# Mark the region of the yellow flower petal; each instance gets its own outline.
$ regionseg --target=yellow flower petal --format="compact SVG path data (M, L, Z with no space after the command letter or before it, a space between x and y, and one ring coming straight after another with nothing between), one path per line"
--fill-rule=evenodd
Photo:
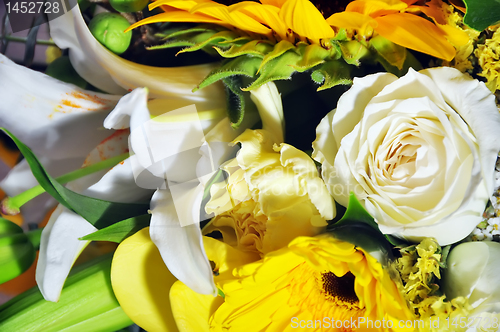
M361 31L363 31L368 24L373 25L371 26L376 26L377 24L375 20L369 16L361 13L355 12L343 12L341 13L336 13L332 15L326 20L329 25L340 28L351 29L355 29Z
M169 297L170 289L176 279L167 269L156 247L150 239L148 226L125 240L119 245L114 255L111 268L111 281L116 298L127 315L138 325L147 331L162 332L169 332L178 331L172 313Z
M279 15L287 25L289 27L300 36L311 40L317 43L321 38L331 38L335 37L335 33L331 27L326 22L323 16L315 6L309 0L289 0L284 3Z
M211 295L204 295L196 293L180 281L176 281L173 285L170 291L170 296L173 314L176 323L180 332L209 332L209 319L215 311L225 300L220 296L215 297Z
M133 24L125 31L129 31L135 28L146 24L162 22L189 22L208 23L212 23L222 25L227 27L231 25L226 24L220 20L209 16L197 13L193 14L183 11L171 11L152 16Z
M346 12L356 12L371 16L372 17L376 17L380 16L399 12L407 8L407 4L399 0L384 1L368 0L358 0L349 3L346 8Z
M224 5L213 2L207 2L198 4L192 8L191 8L190 12L193 13L203 14L220 19L221 21L226 22L237 28L255 33L266 35L272 31L254 19L248 16L241 12L235 11L230 13L228 7Z
M445 39L443 31L430 22L425 19L411 14L399 13L376 18L377 23L376 32L395 43L408 48L437 57L448 61L452 60L455 55L455 48Z
M286 25L283 21L279 16L279 8L271 5L265 5L254 2L247 1L243 1L229 7L230 12L238 11L269 27L282 39L287 39L287 29Z

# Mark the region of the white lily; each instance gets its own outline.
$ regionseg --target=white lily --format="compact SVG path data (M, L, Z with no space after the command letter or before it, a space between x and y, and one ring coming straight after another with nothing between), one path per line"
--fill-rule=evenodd
M151 201L151 218L150 235L152 240L158 248L165 263L172 274L192 289L201 294L218 294L214 283L210 264L203 248L202 236L199 224L202 198L207 181L218 170L219 166L234 154L234 149L229 143L254 122L255 118L252 113L246 113L244 124L237 130L231 129L229 121L226 117L221 118L216 111L202 108L197 111L189 107L165 113L151 120L149 115L156 114L155 105L150 103L147 107L137 108L131 113L113 111L105 122L107 128L122 129L126 118L130 116L130 150L140 167L158 178L156 184L158 188ZM280 96L274 83L270 83L252 92L252 99L258 108L264 127L274 128L276 136L283 138L282 108ZM179 127L185 130L179 131Z
M109 93L122 94L139 87L145 87L149 89L150 97L157 98L186 99L195 102L205 102L209 100L225 100L224 91L218 83L193 93L192 89L200 82L215 68L215 64L207 64L183 67L161 68L142 65L126 60L111 52L99 43L90 32L81 14L78 5L74 5L71 11L49 22L52 40L62 49L68 48L71 63L80 76L98 88ZM71 0L73 5L75 0Z
M51 77L16 64L4 56L0 54L0 94L2 98L0 105L0 126L5 127L33 150L49 173L55 177L80 167L91 150L112 133L102 127L103 120L114 107L121 97L86 91L72 85L61 82ZM14 196L36 185L37 181L32 175L25 160L12 169L0 185L7 195ZM55 202L39 196L33 203L37 205L38 209L29 209L28 205L21 211L27 220L41 220L50 206L54 206Z

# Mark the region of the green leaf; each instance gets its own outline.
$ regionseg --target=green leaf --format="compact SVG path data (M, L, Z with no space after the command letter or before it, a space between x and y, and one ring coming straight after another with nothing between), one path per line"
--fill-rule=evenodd
M143 228L148 227L150 224L151 215L146 214L140 216L134 217L124 220L85 236L79 239L81 240L100 241L108 241L112 242L121 243L125 239Z
M350 222L355 221L365 223L378 231L378 226L371 215L365 210L352 191L349 196L349 200L347 209L344 215L335 225L347 224Z
M343 58L348 64L353 65L360 66L360 60L366 57L370 56L370 52L366 46L356 40L352 40L347 42L341 42L339 43Z
M295 48L295 45L288 41L284 40L281 41L275 45L273 50L265 56L262 62L258 71L259 73L265 65L270 61L280 56L286 52Z
M232 76L222 79L222 80L226 89L227 102L227 106L228 116L231 122L231 126L235 129L239 127L244 117L245 103L245 99L244 94L242 90L243 83L242 82L241 76Z
M297 71L291 66L294 64L302 57L295 52L291 50L286 52L280 56L268 62L263 66L261 66L260 73L259 77L248 87L242 90L248 91L259 87L271 81L290 79L292 74Z
M391 65L396 67L400 70L402 70L408 53L405 47L398 45L379 35L378 35L370 40L370 46L374 48L377 53L381 56Z
M0 331L38 331L51 332L64 331L68 332L89 331L115 331L128 326L133 323L121 308L113 292L110 275L113 254L106 254L92 261L76 266L71 272L65 283L59 302L55 303L45 300L36 286L0 306Z
M273 45L269 41L257 40L253 40L249 42L242 45L232 45L229 49L225 50L217 46L215 46L216 51L224 58L232 58L244 55L250 55L262 58L269 52L273 49Z
M149 208L149 203L121 203L111 202L94 198L79 194L68 189L59 183L47 173L32 151L5 128L0 128L13 140L28 163L35 178L44 189L61 204L81 216L97 228L102 228L122 220L141 215L146 214Z
M329 57L330 53L329 51L320 46L315 44L304 46L306 45L299 45L299 51L302 57L297 63L292 65L298 72L302 72L312 68L325 62L325 59Z
M337 223L327 226L327 232L333 233L333 236L341 240L352 243L375 256L378 252L383 254L377 258L384 266L388 259L392 258L392 247L390 243L380 231L372 216L364 209L352 191L349 197L347 210L343 217Z
M192 40L196 44L192 46L184 49L179 52L180 53L189 52L193 52L201 49L207 46L215 46L220 42L232 40L238 36L237 34L231 31L222 31L215 34L210 33L212 32L204 33L195 36Z
M262 59L256 57L246 56L242 56L226 61L221 67L216 69L209 74L193 91L194 92L205 87L225 78L237 75L243 75L249 77L254 77L260 64Z
M464 19L464 23L470 27L479 31L482 31L489 27L489 26L494 25L500 22L500 0L464 0L467 10Z
M351 70L351 66L348 65L341 60L331 60L322 65L311 73L311 78L318 84L323 84L316 90L319 91L328 89L337 85L352 85Z

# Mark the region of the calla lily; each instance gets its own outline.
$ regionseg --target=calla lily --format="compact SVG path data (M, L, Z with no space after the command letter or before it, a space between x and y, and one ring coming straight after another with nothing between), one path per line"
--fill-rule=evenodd
M111 52L99 43L90 32L81 14L79 7L75 5L71 11L49 22L52 40L62 49L68 48L71 62L78 74L93 85L109 93L122 94L139 87L147 87L150 92L150 97L177 99L186 99L196 102L204 102L210 100L225 100L224 90L218 84L207 87L194 93L192 91L216 66L212 64L170 68L161 68L142 65L126 60Z
M80 167L91 150L103 140L112 133L102 129L102 122L109 112L117 103L121 96L107 95L83 90L75 86L61 82L51 77L16 64L4 56L0 54L0 88L2 99L0 106L0 126L5 127L33 150L49 173L58 176ZM12 169L0 185L7 195L14 196L34 186L38 183L32 175L25 160ZM40 197L31 202L38 208L30 209L28 205L22 211L27 220L41 220L49 208L55 205L53 200L47 201L47 198Z

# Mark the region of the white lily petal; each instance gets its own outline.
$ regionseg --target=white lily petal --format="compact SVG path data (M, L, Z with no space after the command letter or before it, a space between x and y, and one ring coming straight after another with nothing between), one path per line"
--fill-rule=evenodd
M275 143L280 143L284 142L284 129L285 125L284 121L283 108L279 92L274 82L270 82L258 88L251 91L251 98L257 107L262 121L263 129L266 130L273 135Z
M108 131L102 129L102 123L107 114L111 111L118 101L120 96L107 95L83 90L73 85L62 82L46 75L15 64L0 54L0 88L2 99L0 106L0 126L5 127L24 143L30 147L37 155L57 159L81 157L81 163L87 154L100 142L109 135Z
M59 298L63 286L73 264L81 252L90 241L80 241L79 238L96 231L97 229L77 214L59 205L51 217L47 226L42 233L39 261L36 272L36 280L45 299L56 302ZM153 191L138 188L135 183L129 159L113 167L101 180L83 192L84 195L106 200L126 203L148 199Z
M204 140L204 133L215 127L220 120L225 118L224 106L218 101L207 103L201 103L199 108L185 100L164 100L158 99L147 102L147 89L138 89L129 95L131 99L139 101L134 108L121 107L121 101L112 113L105 119L105 127L110 128L123 128L127 126L127 122L130 118L130 149L136 180L140 187L155 189L160 188L166 188L165 180L180 182L189 181L196 178L195 166L199 157L199 149ZM123 99L124 105L130 104L126 95ZM148 176L148 172L155 176L156 180Z
M194 223L187 226L182 227L179 222L177 212L183 209L192 213L193 218L199 219L199 204L192 204L196 201L201 201L201 196L203 192L201 185L192 188L186 195L187 199L184 206L179 206L173 202L172 196L168 190L157 190L153 196L151 203L152 216L150 228L150 235L152 240L158 248L162 257L170 272L189 287L195 291L202 294L217 294L217 289L213 280L212 270L205 252L203 245L201 230L198 223Z
M77 5L71 11L56 19L50 21L51 35L56 44L61 48L70 48L70 59L75 69L82 77L95 86L105 91L119 94L118 86L122 87L122 93L126 90L132 90L138 87L148 87L151 97L158 97L190 100L194 102L203 102L211 99L220 100L225 100L224 91L219 84L214 84L194 93L192 91L217 65L211 64L182 67L161 68L142 65L126 60L111 52L99 43L90 32ZM113 85L109 77L117 83Z
M40 246L40 253L37 265L36 274L36 279L39 289L46 300L54 302L58 301L65 281L73 264L78 256L90 241L79 241L78 238L84 236L97 230L97 229L80 216L69 210L61 205L59 205L51 216L47 225L43 231Z

